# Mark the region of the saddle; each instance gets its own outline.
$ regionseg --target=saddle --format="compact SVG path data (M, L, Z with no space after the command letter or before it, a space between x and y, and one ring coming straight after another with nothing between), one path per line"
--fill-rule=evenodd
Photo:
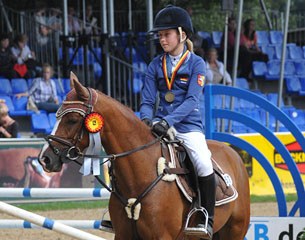
M180 190L188 201L192 203L194 198L197 196L198 183L198 179L191 160L186 148L183 144L177 140L172 141L166 139L162 145L163 151L164 153L167 148L169 156L165 158L161 157L158 163L158 173L160 174L164 171L167 173L162 180L167 181L175 181ZM212 162L217 184L216 191L216 198L215 207L220 206L228 203L234 201L238 197L238 193L234 186L231 178L229 174L225 173L212 157Z

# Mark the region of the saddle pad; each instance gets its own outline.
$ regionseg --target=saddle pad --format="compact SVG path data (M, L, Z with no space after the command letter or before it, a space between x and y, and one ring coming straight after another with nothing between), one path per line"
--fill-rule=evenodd
M216 174L215 174L217 186L216 191L216 201L215 206L220 206L235 200L238 196L238 193L232 183L231 179L229 175L223 172L223 171L213 158L212 160L213 168ZM188 201L192 202L192 198L196 196L196 192L192 189L186 179L183 175L177 175L175 179L178 186L180 190ZM175 152L174 148L171 144L167 144L170 155L170 160L173 165L174 169L176 167L182 167L179 161L175 156Z

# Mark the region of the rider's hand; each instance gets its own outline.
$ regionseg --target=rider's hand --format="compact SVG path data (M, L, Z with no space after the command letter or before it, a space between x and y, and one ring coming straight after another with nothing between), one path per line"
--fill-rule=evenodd
M169 128L169 126L167 122L163 119L162 120L155 124L152 128L152 132L161 137L165 136L166 135Z
M142 119L142 122L146 124L148 127L152 127L152 120L147 118L143 118L145 119Z

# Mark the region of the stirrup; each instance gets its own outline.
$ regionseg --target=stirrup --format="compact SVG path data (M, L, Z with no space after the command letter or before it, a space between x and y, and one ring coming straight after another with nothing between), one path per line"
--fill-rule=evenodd
M189 213L187 217L186 224L185 223L184 233L187 235L195 235L203 239L211 239L212 237L208 231L207 229L208 227L208 213L206 209L202 207L198 208L193 208ZM189 221L192 216L199 211L199 214L203 214L205 218L205 224L199 224L203 226L201 227L190 227L189 225Z
M114 228L113 230L112 222L110 220L106 220L104 219L106 214L108 211L109 210L105 210L103 213L101 223L99 229L99 230L104 231L110 233L114 233Z

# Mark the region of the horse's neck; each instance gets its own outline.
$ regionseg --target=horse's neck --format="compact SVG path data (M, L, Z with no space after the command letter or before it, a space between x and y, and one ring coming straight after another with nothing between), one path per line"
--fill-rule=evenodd
M126 152L151 142L154 138L151 134L150 129L137 118L132 111L131 111L126 107L112 99L103 97L103 104L99 104L101 113L105 120L105 126L102 135L102 142L107 154L116 154ZM119 185L124 185L124 189L131 191L135 190L135 181L139 182L144 181L148 176L155 177L155 171L156 167L155 164L160 153L157 150L160 145L156 144L155 145L136 152L125 157L119 158L115 160L115 165L116 179L120 182Z

